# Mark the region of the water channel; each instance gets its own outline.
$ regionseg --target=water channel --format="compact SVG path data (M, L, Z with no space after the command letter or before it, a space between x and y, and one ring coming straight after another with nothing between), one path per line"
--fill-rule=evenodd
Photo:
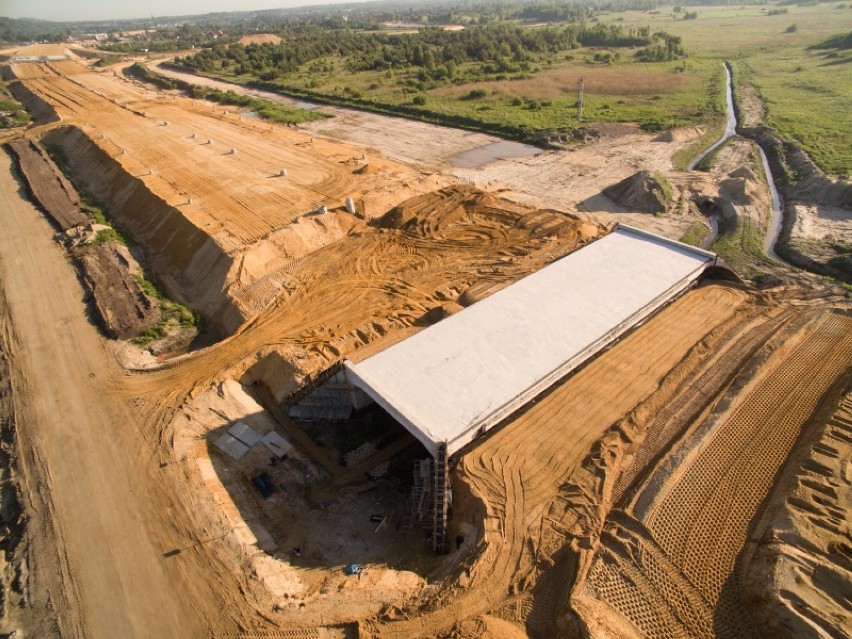
M766 235L764 241L764 250L769 257L775 260L784 262L775 251L775 246L780 235L782 224L782 202L773 178L767 157L762 147L756 143L760 155L770 194L771 204L771 213ZM725 131L722 136L717 142L694 158L687 168L692 171L700 161L715 150L736 133L737 123L733 102L732 76L729 64L725 63L724 67L726 75L726 109L727 119ZM718 233L718 221L715 217L711 217L710 221L712 232L708 244L713 241Z

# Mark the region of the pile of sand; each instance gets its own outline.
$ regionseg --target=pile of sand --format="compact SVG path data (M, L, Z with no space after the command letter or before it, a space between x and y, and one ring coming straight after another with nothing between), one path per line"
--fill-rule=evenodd
M603 194L628 210L638 211L646 213L664 213L670 203L670 194L660 178L648 171L640 171L618 183L603 190Z
M260 44L277 44L282 41L281 37L274 34L257 34L243 37L238 40L238 43L243 45Z
M698 127L685 127L681 128L668 130L662 133L653 139L654 142L664 142L668 143L675 142L682 142L698 138L703 134L703 130Z

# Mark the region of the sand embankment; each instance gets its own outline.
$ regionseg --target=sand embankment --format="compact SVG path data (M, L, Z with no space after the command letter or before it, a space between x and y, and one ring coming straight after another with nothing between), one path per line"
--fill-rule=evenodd
M69 126L52 130L44 137L44 142L61 148L74 172L74 177L82 188L111 211L119 226L126 229L140 245L149 264L169 295L198 310L220 330L227 333L236 329L245 319L224 293L233 259L212 237L196 226L174 206L169 204L149 189L143 179L129 174L120 163L77 127Z
M8 147L15 159L15 164L33 201L38 203L57 227L63 230L91 223L92 217L80 208L79 196L65 176L50 162L41 148L32 141L24 138L9 142Z
M16 100L26 107L35 124L46 124L60 121L61 119L54 109L43 99L34 93L25 85L19 81L12 81L7 85L10 91Z

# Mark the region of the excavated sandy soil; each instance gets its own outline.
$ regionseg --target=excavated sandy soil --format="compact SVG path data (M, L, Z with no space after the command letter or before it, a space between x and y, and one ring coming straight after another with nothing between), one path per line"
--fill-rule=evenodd
M230 332L274 298L293 263L312 250L359 230L359 220L340 210L346 197L354 198L359 215L368 219L410 196L442 186L447 182L362 152L282 127L273 127L219 107L182 98L158 99L155 92L141 90L108 72L98 74L71 60L53 63L12 65L13 72L32 90L55 108L63 125L48 132L43 141L60 147L79 176L85 189L117 213L117 217L149 250L154 264L172 290L180 298L210 315L223 331ZM324 205L333 210L309 217ZM357 172L368 163L372 170Z
M30 140L19 139L10 143L8 147L16 158L16 165L25 182L30 195L37 201L59 229L66 230L70 228L89 224L93 221L90 215L79 207L79 196L67 179L46 156L43 150Z
M847 374L852 363L851 318L829 311L814 310L780 318L775 334L762 335L750 356L742 362L727 391L704 417L684 425L687 436L674 444L648 473L632 498L622 499L605 524L599 553L595 557L583 595L606 603L632 624L632 632L641 637L737 637L762 636L759 612L747 606L745 573L754 542L767 532L755 525L780 470L809 425L810 418L839 378Z
M359 492L357 481L372 464L345 468L284 416L281 403L311 375L339 360L386 346L602 235L606 227L537 203L567 182L575 186L562 200L611 220L620 215L599 191L641 168L666 171L675 142L652 142L634 130L614 130L592 151L530 158L433 176L362 149L229 113L217 106L158 93L71 61L13 67L28 89L53 105L63 120L31 131L61 147L82 178L149 249L153 265L178 294L218 317L230 336L211 347L129 374L84 317L79 286L40 215L19 195L4 155L1 175L0 318L19 428L16 437L29 501L27 606L58 622L40 636L335 637L363 637L659 637L747 636L772 610L834 631L844 627L837 611L848 588L848 462L841 462L845 435L852 334L848 300L820 291L759 293L737 284L710 281L688 292L530 405L456 461L450 539L464 537L445 557L430 557L392 526L372 531L363 518L395 508L394 497L378 483L375 492ZM264 454L251 453L236 463L211 444L234 420L245 420L260 433L279 431L297 448L272 468ZM760 202L753 178L725 165L719 193L744 210ZM281 492L263 502L248 481L262 467L274 475ZM498 180L508 190L489 194L469 185L451 185L450 173L476 182ZM677 189L699 191L711 177L675 174ZM755 542L777 538L796 550L768 553ZM354 556L364 565L361 577L343 575L343 566ZM695 220L686 212L667 223L668 233ZM339 210L349 196L356 200L356 216ZM20 619L12 625L39 635L34 622ZM668 151L643 158L642 143ZM798 579L785 578L792 555ZM39 268L20 268L29 255Z

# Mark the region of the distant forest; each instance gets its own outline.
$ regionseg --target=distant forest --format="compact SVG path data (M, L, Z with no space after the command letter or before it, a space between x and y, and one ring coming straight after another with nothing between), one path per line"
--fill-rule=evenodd
M630 10L647 11L671 5L653 0L575 0L544 2L537 0L495 0L491 2L480 0L461 0L454 2L400 2L396 0L384 0L377 2L259 11L216 13L194 16L157 17L132 20L66 22L0 17L0 42L24 42L35 41L60 42L86 34L99 33L113 34L135 30L150 29L151 50L174 49L176 44L200 46L211 46L220 40L233 41L244 35L260 32L284 33L300 25L325 29L378 30L384 22L412 22L423 26L447 24L484 25L496 22L542 23L573 22L591 18L598 13ZM733 0L691 0L689 6L742 4ZM111 43L110 48L115 51L134 50L127 43Z
M647 61L677 59L685 55L681 39L663 32L652 33L648 27L629 29L618 26L580 24L528 29L505 23L491 26L469 28L461 31L449 31L436 27L426 28L414 33L392 35L388 34L339 31L332 38L321 28L299 29L279 44L220 44L175 62L196 71L207 72L223 69L237 75L253 75L267 81L298 70L302 65L333 55L345 58L348 72L402 68L412 66L421 67L435 80L436 76L453 78L459 65L470 62L481 63L483 73L512 73L517 71L536 54L561 52L581 47L643 47L636 56Z

